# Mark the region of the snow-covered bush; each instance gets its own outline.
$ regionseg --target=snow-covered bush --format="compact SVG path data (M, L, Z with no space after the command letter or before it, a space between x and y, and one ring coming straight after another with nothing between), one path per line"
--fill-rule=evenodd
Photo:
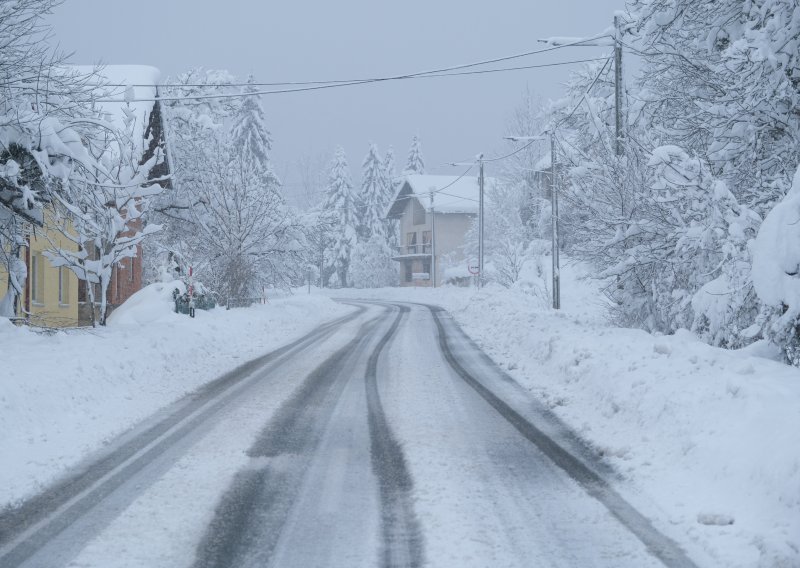
M788 360L795 365L800 365L800 167L795 174L792 186L785 198L773 208L762 223L753 246L752 280L759 298L764 304L764 334L782 349Z
M369 241L360 243L355 246L352 253L350 267L352 285L357 288L376 288L390 286L395 286L399 284L399 275L397 263L391 259L392 252L385 239L381 234L373 236Z

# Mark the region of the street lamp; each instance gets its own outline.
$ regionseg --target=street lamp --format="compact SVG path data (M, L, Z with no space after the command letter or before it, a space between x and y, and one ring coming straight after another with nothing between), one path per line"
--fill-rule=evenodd
M555 131L551 129L549 138L551 142L551 210L552 240L553 306L554 309L560 309L560 272L559 249L559 221L558 198L558 191L556 171L556 158ZM530 141L528 142L548 140L548 136L508 136L503 138L513 141Z

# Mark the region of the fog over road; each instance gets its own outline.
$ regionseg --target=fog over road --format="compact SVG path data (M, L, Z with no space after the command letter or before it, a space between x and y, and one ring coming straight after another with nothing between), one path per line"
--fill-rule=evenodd
M695 566L684 553L614 490L614 473L595 461L583 445L479 350L441 309L415 304L349 301L355 311L274 352L246 364L171 406L112 444L73 475L19 509L0 515L0 567L256 567L550 566L602 567Z

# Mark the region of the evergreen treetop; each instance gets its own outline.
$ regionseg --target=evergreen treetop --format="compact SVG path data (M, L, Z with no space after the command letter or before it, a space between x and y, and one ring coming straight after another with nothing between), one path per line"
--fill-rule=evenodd
M412 144L410 148L404 173L409 174L425 174L425 166L421 151L421 145L419 136L415 135L412 140Z

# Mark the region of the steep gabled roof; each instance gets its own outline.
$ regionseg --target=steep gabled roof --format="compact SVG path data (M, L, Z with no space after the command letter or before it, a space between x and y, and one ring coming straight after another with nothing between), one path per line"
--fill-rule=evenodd
M408 199L416 199L425 209L429 209L431 205L430 197L433 192L433 204L436 211L442 213L457 213L478 214L479 187L478 178L473 176L427 175L412 174L406 176L397 191L386 214L387 218L395 218L401 216ZM484 178L484 190L489 192L496 183L495 178Z

